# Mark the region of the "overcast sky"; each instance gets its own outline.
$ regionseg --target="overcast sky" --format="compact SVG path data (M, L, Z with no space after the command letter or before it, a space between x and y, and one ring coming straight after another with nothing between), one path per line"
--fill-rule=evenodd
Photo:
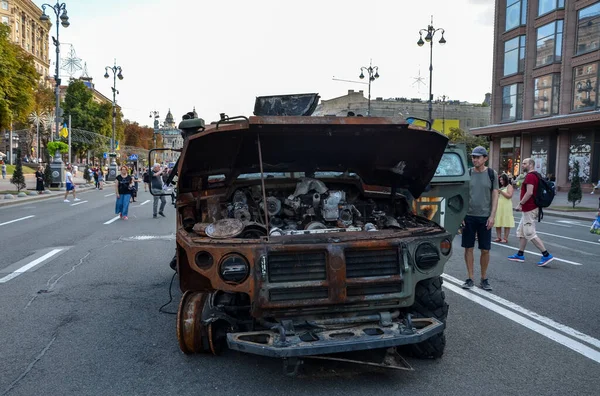
M118 103L122 106L125 118L150 125L149 112L158 109L162 120L170 107L177 122L195 106L198 114L208 122L215 120L222 111L230 115L251 115L256 96L279 94L318 92L323 100L345 95L348 89L363 90L367 96L367 85L336 81L331 78L359 81L360 66L368 66L371 58L381 77L372 84L372 97L427 97L428 86L414 83L419 74L428 84L429 46L416 46L419 30L427 27L433 14L435 27L445 28L447 44L441 47L437 42L441 36L436 36L433 52L433 91L435 99L444 94L452 99L480 103L491 89L494 2L490 0L382 0L374 2L347 0L305 0L301 2L278 0L101 0L66 0L71 27L60 28L61 58L66 58L71 43L86 66L99 91L111 98L112 76L108 81L103 78L104 66L112 66L114 58L123 69L124 80L117 81ZM51 74L54 74L55 48L51 45ZM33 0L39 5L53 1ZM50 11L53 24L56 16Z

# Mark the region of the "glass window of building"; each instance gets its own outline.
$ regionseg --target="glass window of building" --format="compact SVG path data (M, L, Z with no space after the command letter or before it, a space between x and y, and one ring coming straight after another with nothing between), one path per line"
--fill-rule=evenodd
M6 25L10 24L9 23L9 18L5 16L2 16L1 22Z
M520 141L520 137L505 137L500 139L500 173L505 173L514 177L519 176L521 158Z
M600 1L588 7L581 9L578 13L577 47L575 53L580 54L600 49Z
M574 69L573 94L573 110L582 110L595 109L597 104L598 72L598 63L592 63L577 67Z
M502 114L501 121L511 121L522 120L523 104L522 106L523 90L523 84L515 84L503 87Z
M561 61L562 57L562 43L563 23L562 19L557 21L554 21L537 29L536 66L541 66Z
M534 79L534 117L553 115L558 114L558 109L560 86L560 74L550 74Z
M540 16L547 13L555 10L558 9L564 8L565 1L563 0L539 0L538 9L538 16Z
M508 31L521 25L526 25L526 20L527 0L507 0L506 13L505 30Z
M504 65L504 76L513 74L524 71L525 51L525 36L519 36L505 42Z
M8 10L8 1L1 1L1 8L4 10Z

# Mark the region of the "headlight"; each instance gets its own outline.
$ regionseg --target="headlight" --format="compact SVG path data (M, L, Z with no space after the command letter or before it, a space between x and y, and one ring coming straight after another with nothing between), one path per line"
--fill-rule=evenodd
M221 262L219 270L220 275L223 280L228 283L235 283L237 284L242 282L248 277L249 273L249 268L247 260L242 256L238 254L230 254L226 256Z
M446 256L450 254L452 247L452 242L448 239L444 239L440 244L440 250L442 254Z
M416 264L420 269L424 270L428 270L432 268L439 262L440 258L438 251L431 243L421 243L418 247L415 253L415 258Z

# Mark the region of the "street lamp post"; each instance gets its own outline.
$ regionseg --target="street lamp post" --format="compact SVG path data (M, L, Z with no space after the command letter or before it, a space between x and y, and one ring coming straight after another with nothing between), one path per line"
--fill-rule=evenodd
M111 152L110 154L111 160L107 177L107 180L111 181L115 179L117 174L117 169L115 148L116 130L116 95L120 93L116 88L116 84L117 78L122 81L123 77L122 72L122 68L116 65L116 58L112 67L108 66L105 67L105 73L104 78L110 78L109 69L113 74L113 85L112 90L113 94L112 107L112 129Z
M367 71L369 77L368 86L368 103L367 116L370 116L371 102L371 82L378 78L379 78L378 70L378 66L372 66L372 61L370 61L370 66L368 67L361 67L361 73L359 77L360 79L364 79L365 76L363 72Z
M446 133L445 126L445 107L447 102L446 100L450 98L446 95L442 95L441 100L442 98L442 132L445 133Z
M61 81L60 76L60 52L59 29L59 20L61 25L65 28L69 27L70 23L68 17L65 3L60 3L57 1L56 5L46 4L41 5L43 13L40 17L40 21L45 22L49 22L50 18L46 13L46 9L47 7L54 11L56 18L56 38L52 37L56 50L55 87L55 94L56 98L55 109L55 131L58 140L60 109L60 85ZM57 185L62 186L64 170L64 164L60 156L57 151L51 164L53 178L51 185ZM52 141L54 135L51 133Z
M159 130L159 111L154 110L150 112L149 118L154 118L153 126L154 130L153 137L154 148L156 149L157 141L157 134Z
M436 33L440 30L442 36L438 43L443 46L446 42L444 37L445 31L443 28L434 28L433 23L433 16L431 16L431 24L425 29L421 29L419 32L420 37L417 43L419 47L422 47L427 41L430 45L430 55L429 78L429 87L428 110L428 114L429 118L430 126L433 125L432 112L432 102L433 98L432 89L432 77L433 67L432 63L433 45L433 39ZM426 35L424 41L422 36L426 31Z

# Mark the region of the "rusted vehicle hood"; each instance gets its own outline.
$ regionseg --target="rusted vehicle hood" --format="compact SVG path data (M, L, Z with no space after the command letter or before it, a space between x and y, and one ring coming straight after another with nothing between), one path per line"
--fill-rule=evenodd
M329 171L353 172L359 175L365 184L408 189L414 197L420 196L433 176L449 139L438 132L409 125L405 120L396 118L364 117L269 117L252 117L248 120L220 126L211 125L203 132L195 135L186 140L183 153L184 158L180 171L180 192L189 192L200 187L186 181L199 176L204 179L202 186L206 186L206 176L225 175L225 184L232 184L239 174L260 172L258 142L261 146L263 167L265 172L296 172Z

